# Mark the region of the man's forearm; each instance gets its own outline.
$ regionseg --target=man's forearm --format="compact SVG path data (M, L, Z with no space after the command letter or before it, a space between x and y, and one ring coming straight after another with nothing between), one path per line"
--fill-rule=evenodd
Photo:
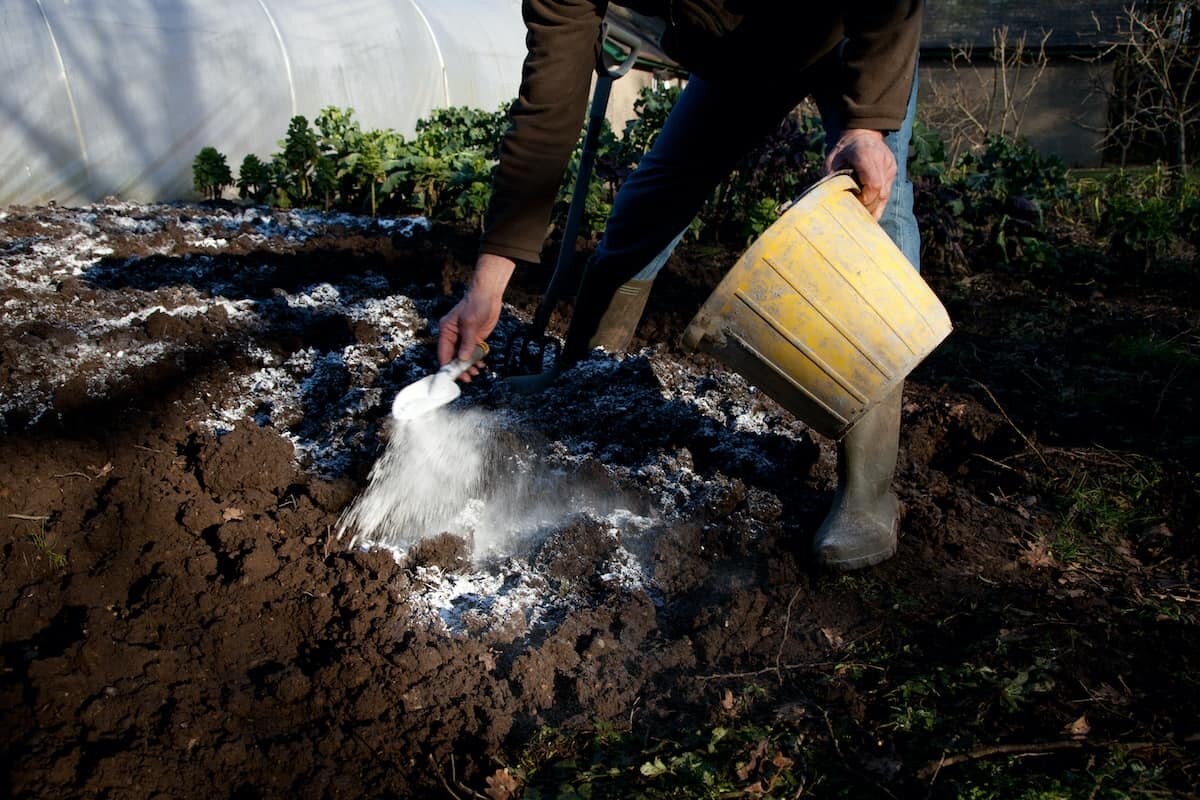
M515 270L515 262L509 258L493 254L484 253L479 256L470 285L470 290L482 292L489 296L502 296Z
M845 127L883 131L898 130L903 123L919 46L923 0L898 0L894 2L867 3L868 9L847 14L846 25L847 40L843 54L843 96Z
M518 260L538 261L553 204L558 194L565 168L582 126L606 1L600 0L524 0L523 13L527 28L528 55L525 60L520 93L510 112L510 126L501 145L500 160L493 179L493 190L480 252Z

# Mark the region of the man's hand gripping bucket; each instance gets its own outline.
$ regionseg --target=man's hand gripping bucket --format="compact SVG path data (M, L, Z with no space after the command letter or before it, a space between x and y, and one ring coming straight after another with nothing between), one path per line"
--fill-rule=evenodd
M946 310L904 256L857 199L858 186L849 174L834 174L807 190L741 257L683 333L684 348L707 352L738 372L819 433L839 439L875 404L884 399L952 330Z

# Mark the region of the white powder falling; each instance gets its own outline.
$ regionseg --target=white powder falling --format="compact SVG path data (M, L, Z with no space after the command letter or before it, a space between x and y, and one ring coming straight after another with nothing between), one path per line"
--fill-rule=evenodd
M459 413L438 409L408 422L393 424L385 450L372 468L367 487L341 517L339 535L352 531L355 543L406 549L422 538L450 529L457 518L481 492L488 441L486 415L473 411Z
M548 534L580 514L602 519L629 505L630 499L613 488L553 466L524 446L514 432L504 429L496 417L479 410L443 408L404 423L393 423L386 448L373 467L366 488L344 513L339 524L339 536L350 535L352 546L380 547L403 553L422 539L445 532L461 537L471 544L475 563L521 555ZM642 519L623 511L631 519Z

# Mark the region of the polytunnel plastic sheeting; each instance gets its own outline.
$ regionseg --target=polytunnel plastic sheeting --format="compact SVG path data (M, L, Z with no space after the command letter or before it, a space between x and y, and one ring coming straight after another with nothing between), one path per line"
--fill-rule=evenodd
M295 112L313 118L324 105L352 107L363 127L391 127L410 135L417 120L448 104L493 108L516 95L525 48L519 0L133 0L0 0L0 203L86 202L112 195L135 200L164 200L192 196L191 161L200 148L211 144L226 154L234 171L245 153L271 154Z
M519 87L520 71L525 52L525 30L520 18L520 3L513 6L488 0L423 0L420 5L447 70L445 105L468 106L492 110L501 103L515 98ZM496 87L479 80L484 75L493 76L508 93L496 100ZM514 47L517 53L516 72L512 72ZM463 25L464 18L471 20L472 26ZM513 26L514 17L518 26L515 32Z

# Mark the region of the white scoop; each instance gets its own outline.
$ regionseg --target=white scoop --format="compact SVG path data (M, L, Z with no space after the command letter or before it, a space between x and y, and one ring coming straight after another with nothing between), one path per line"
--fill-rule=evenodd
M476 348L470 360L454 360L444 366L437 372L420 379L400 390L394 398L392 408L392 417L399 421L408 421L423 415L451 402L460 396L461 388L457 379L460 375L487 355L488 349L486 343L480 343Z

